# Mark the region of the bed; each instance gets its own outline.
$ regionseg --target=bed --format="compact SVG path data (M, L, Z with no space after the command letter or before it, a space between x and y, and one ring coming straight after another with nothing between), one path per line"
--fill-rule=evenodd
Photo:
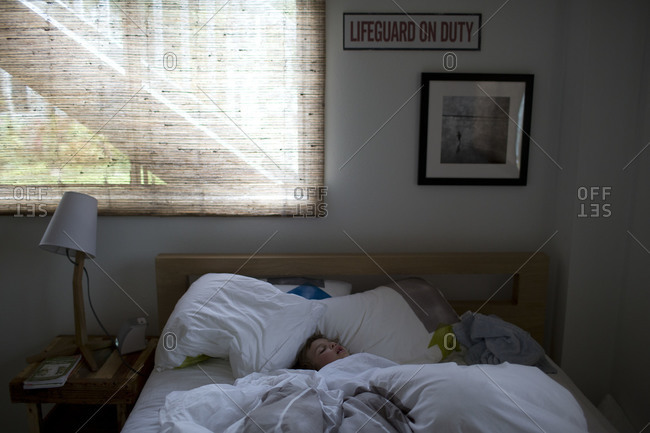
M315 425L303 426L299 423L317 421L321 431L429 431L434 426L442 431L525 431L520 423L529 423L534 431L563 431L615 432L609 423L548 356L521 366L519 362L466 362L472 349L459 344L463 326L484 317L488 324L495 315L528 337L521 346L540 347L544 344L549 259L541 252L498 253L367 254L257 255L162 254L156 257L156 278L160 335L155 367L122 432L189 431L288 431L265 422L280 413L297 426L295 431L310 431ZM318 372L290 369L298 349L315 328L339 339L354 355L330 364ZM448 283L450 274L503 281L478 300L446 298L435 285ZM461 382L467 390L480 386L481 392L456 393ZM379 415L386 415L388 426L373 426ZM312 417L314 407L304 405L313 400L323 415ZM477 419L458 419L458 414L467 414ZM433 392L434 403L421 396ZM441 403L440 395L457 395ZM300 410L310 412L310 417L300 416ZM313 290L309 296L295 290ZM290 418L288 406L298 414ZM343 417L347 427L336 425ZM495 417L491 426L485 419ZM378 393L383 400L373 401Z

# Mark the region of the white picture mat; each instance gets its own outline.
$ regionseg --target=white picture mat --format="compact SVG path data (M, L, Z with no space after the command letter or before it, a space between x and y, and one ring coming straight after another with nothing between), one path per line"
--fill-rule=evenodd
M525 95L526 86L525 82L487 81L429 81L429 90L426 177L449 178L518 178L521 170L522 132L524 117ZM508 140L506 164L494 164L440 163L442 141L443 101L443 96L504 97L510 97L508 132Z

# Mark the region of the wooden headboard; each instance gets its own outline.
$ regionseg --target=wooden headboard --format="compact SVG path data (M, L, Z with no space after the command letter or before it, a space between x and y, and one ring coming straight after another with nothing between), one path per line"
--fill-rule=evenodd
M274 254L254 255L190 254L161 254L156 257L156 279L158 299L158 328L162 330L178 299L184 294L193 278L208 273L236 273L253 277L312 276L333 276L384 275L388 283L393 275L449 275L490 274L505 275L504 280L512 278L513 284L512 295L509 299L497 301L489 297L473 301L449 301L459 315L468 310L488 314L494 314L528 331L540 344L544 344L544 329L548 275L548 258L544 253L516 252L498 253L441 253L419 254L379 254L370 256L363 254Z

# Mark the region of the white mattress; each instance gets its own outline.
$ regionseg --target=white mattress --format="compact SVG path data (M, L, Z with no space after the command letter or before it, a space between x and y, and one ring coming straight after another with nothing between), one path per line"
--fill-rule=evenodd
M232 384L234 380L231 368L228 360L216 359L210 359L198 365L180 369L158 371L154 370L148 379L138 400L124 426L121 433L146 433L159 431L158 412L164 404L167 394L175 390L187 390L211 383L224 384Z
M175 390L188 390L200 386L212 383L223 384L232 384L234 381L229 362L221 359L211 359L198 365L178 370L153 371L142 392L121 433L141 433L158 432L158 413L163 404L168 393ZM584 395L571 380L549 357L549 362L558 369L558 373L548 375L571 392L583 409L590 433L618 433L595 406Z

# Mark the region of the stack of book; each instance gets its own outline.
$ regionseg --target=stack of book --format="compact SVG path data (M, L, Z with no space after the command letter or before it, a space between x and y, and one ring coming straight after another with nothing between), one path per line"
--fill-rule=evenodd
M71 373L79 362L81 355L75 355L73 356L64 356L47 359L41 362L34 372L23 382L23 389L53 388L63 386Z

